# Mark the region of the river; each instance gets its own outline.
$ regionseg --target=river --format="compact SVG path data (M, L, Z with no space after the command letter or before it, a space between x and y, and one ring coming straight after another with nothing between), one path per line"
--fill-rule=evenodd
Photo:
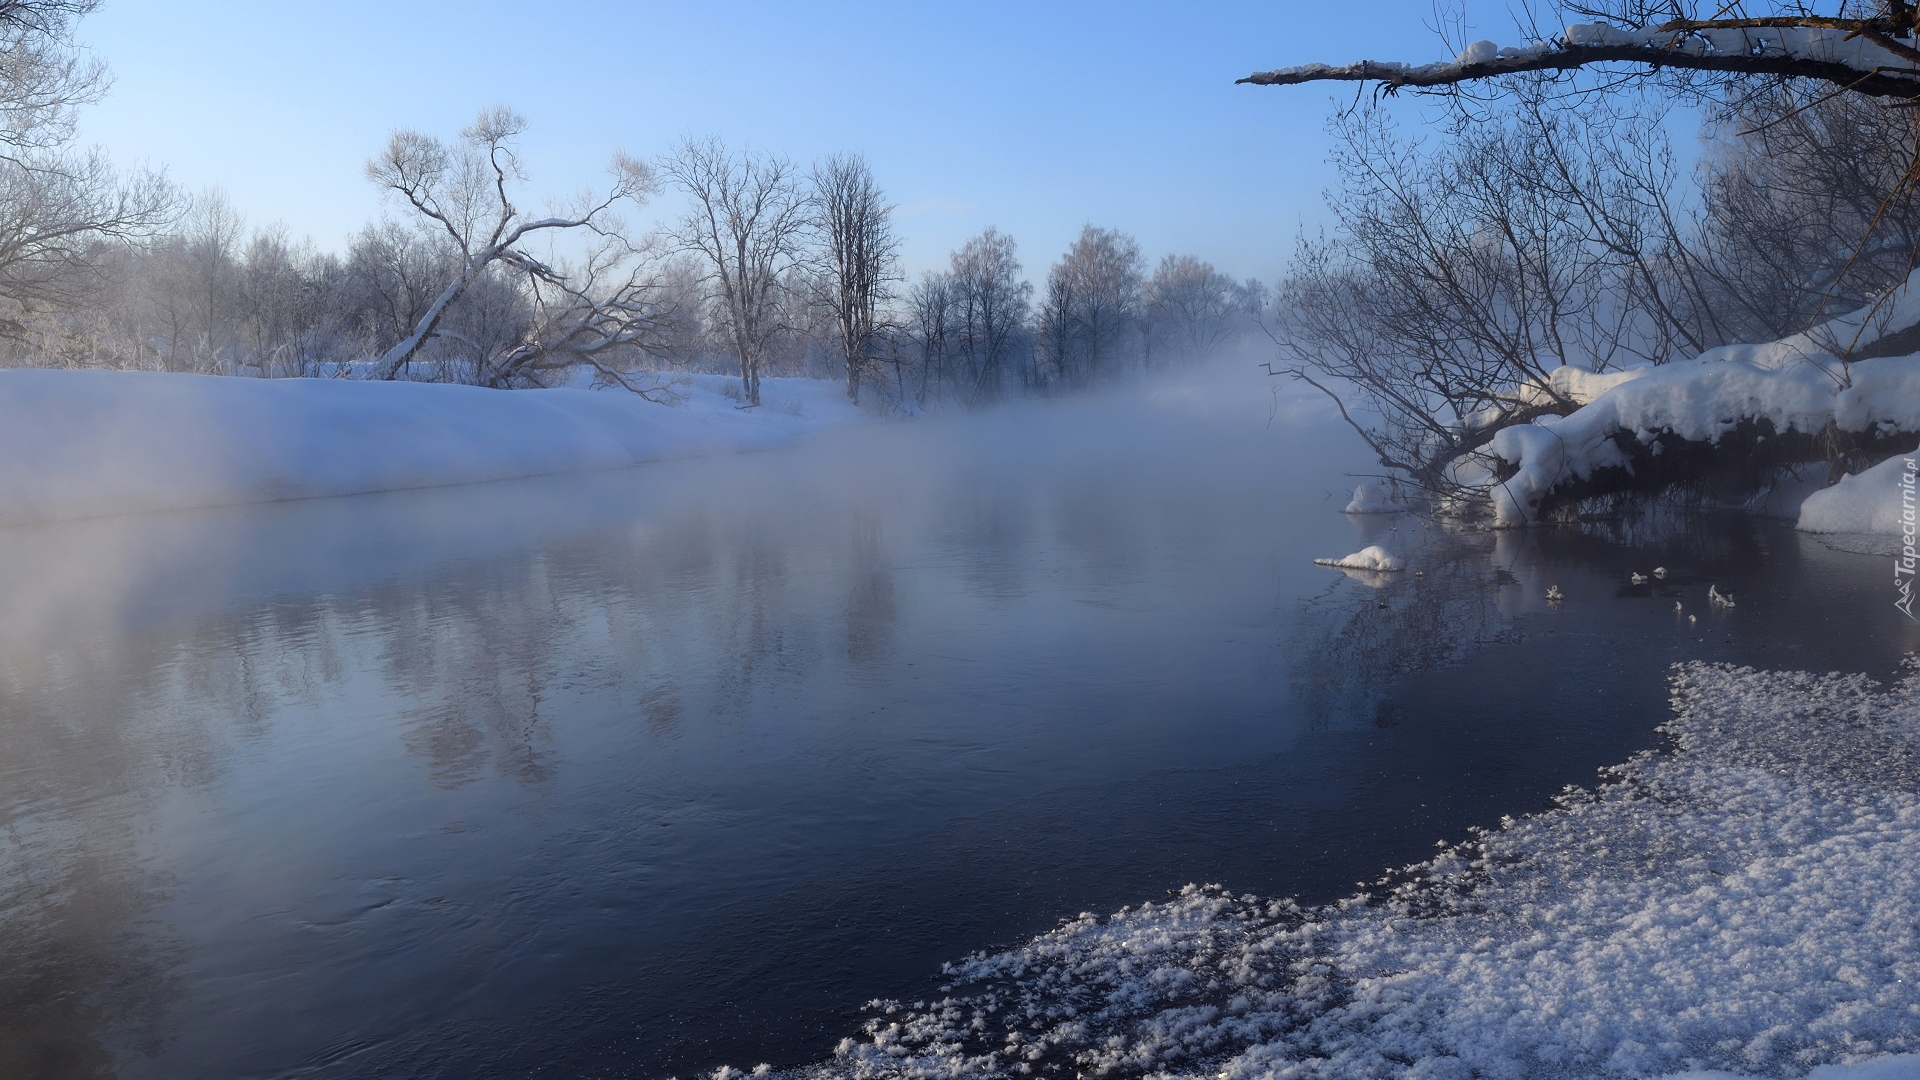
M1199 882L1320 903L1498 817L1540 809L1557 790L1658 741L1669 664L1686 658L1887 675L1920 635L1893 607L1886 559L1833 551L1776 523L1735 515L1654 516L1503 534L1443 530L1414 518L1340 513L1363 456L1333 418L1245 378L839 431L779 452L661 463L617 473L12 529L0 541L0 1074L22 1077L685 1076L726 1063L791 1065L826 1057L872 998L926 996L944 962ZM1410 571L1361 581L1311 563L1375 541L1409 557ZM1709 583L1738 597L1732 610L1708 606Z

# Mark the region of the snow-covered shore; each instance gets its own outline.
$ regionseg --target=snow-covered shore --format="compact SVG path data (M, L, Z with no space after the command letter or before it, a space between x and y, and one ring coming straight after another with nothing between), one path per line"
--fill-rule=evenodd
M767 378L761 407L744 411L724 390L738 382L721 376L687 376L680 403L663 406L622 391L569 389L503 391L447 384L308 379L269 380L127 371L21 369L0 371L0 525L408 489L623 467L663 458L766 448L824 428L856 422L863 417L833 381Z
M1884 1078L1920 1074L1920 675L1885 690L1864 677L1777 672L1694 664L1677 669L1670 749L1638 754L1593 791L1569 790L1555 810L1513 821L1380 883L1363 895L1319 910L1194 886L1167 902L1077 919L1020 947L952 965L942 1000L876 1004L874 1021L808 1076L861 1078L1105 1074L1225 1078L1755 1077Z
M1835 485L1810 494L1802 504L1797 526L1801 531L1817 533L1852 533L1899 536L1912 517L1914 480L1909 463L1915 460L1914 455L1898 455L1860 473L1844 477Z

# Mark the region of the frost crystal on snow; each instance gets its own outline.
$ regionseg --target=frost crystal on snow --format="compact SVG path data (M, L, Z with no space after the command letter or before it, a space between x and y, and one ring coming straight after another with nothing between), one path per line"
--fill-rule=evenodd
M1920 1035L1920 682L1911 675L1889 691L1860 676L1816 675L1694 664L1676 669L1672 749L1638 754L1593 791L1568 789L1552 811L1513 821L1378 881L1359 896L1317 910L1192 885L1169 901L1078 919L1009 952L977 955L947 969L948 997L909 1006L890 1002L828 1062L804 1072L817 1077L1129 1076L1345 1080L1357 1077L1659 1077L1688 1072L1836 1080L1920 1075Z

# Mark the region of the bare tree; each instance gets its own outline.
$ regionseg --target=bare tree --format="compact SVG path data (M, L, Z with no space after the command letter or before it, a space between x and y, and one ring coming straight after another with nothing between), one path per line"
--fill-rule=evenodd
M451 267L456 257L443 239L390 219L364 227L350 242L346 256L342 303L367 342L367 355L382 354L395 343L405 339L429 309L453 273Z
M746 152L734 155L718 139L688 140L659 166L663 174L690 197L691 205L673 236L682 249L700 255L706 265L711 293L739 359L743 393L748 406L759 405L761 369L773 340L785 324L780 315L784 279L796 263L808 220L807 203L797 184L793 165L783 158Z
M892 207L887 204L863 156L834 156L815 166L811 177L813 226L821 241L826 305L831 312L845 365L848 399L858 405L862 375L876 364L889 327L882 315L897 273L895 266L899 245L891 224Z
M907 332L918 355L919 363L916 404L923 409L933 395L939 395L951 379L951 360L955 303L955 280L950 272L927 271L913 286L908 296L909 320Z
M1127 346L1135 344L1144 266L1137 241L1125 234L1088 225L1049 274L1038 333L1053 367L1052 377L1065 384L1083 387L1119 368Z
M8 62L0 66L0 143L16 151L57 149L71 142L78 108L97 101L108 85L105 64L74 45L74 23L97 9L101 0L0 0L0 53Z
M623 238L609 237L566 274L528 276L532 318L516 343L487 362L477 382L498 387L545 386L563 379L573 369L584 365L593 371L597 384L616 386L655 400L667 400L667 391L652 370L658 358L669 355L681 315L677 305L683 302L662 279L634 257L634 251Z
M283 226L257 231L247 243L237 276L236 296L244 361L263 377L311 377L341 371L353 337L342 295L343 271L339 258L313 251L310 244L291 243Z
M180 252L188 266L192 284L192 302L200 340L191 366L196 370L207 372L228 371L225 344L227 338L226 311L234 297L239 246L245 232L245 223L223 192L215 188L195 199L180 235ZM175 342L176 355L181 343Z
M1717 108L1708 125L1708 152L1702 164L1702 218L1692 252L1714 275L1714 308L1723 313L1732 340L1775 340L1834 314L1866 307L1908 276L1920 246L1920 144L1915 143L1912 116L1857 95L1824 93L1811 86L1787 85L1740 97ZM1874 356L1920 347L1920 341L1895 335L1870 346ZM1853 355L1852 342L1831 342L1837 355Z
M71 147L78 108L98 99L107 86L105 66L74 44L75 21L97 8L97 0L0 0L0 123L0 299L11 312L0 315L0 330L20 332L23 318L39 307L76 304L98 283L95 273L103 242L129 241L150 235L172 218L176 202L170 186L157 174L143 172L123 181L100 152L75 152Z
M1566 364L1600 371L1625 361L1659 361L1719 344L1705 284L1680 252L1683 223L1671 208L1672 162L1650 143L1637 155L1630 130L1654 126L1643 117L1586 110L1577 116L1522 108L1509 116L1468 127L1452 140L1425 153L1399 139L1376 110L1363 109L1336 121L1343 188L1331 204L1341 229L1333 239L1303 242L1282 295L1282 369L1338 397L1343 385L1380 421L1358 427L1385 465L1432 490L1448 490L1453 462L1475 454L1502 428L1578 407L1550 376Z
M964 385L960 388L962 400L971 406L982 405L1001 396L1027 324L1032 286L1021 278L1013 239L991 227L968 241L951 257L953 355L964 367Z
M613 182L604 192L558 214L529 218L514 204L512 189L526 178L511 144L524 129L525 120L508 108L498 107L484 111L453 146L414 130L394 133L384 154L368 163L368 177L399 197L433 228L441 232L457 254L451 277L407 335L387 350L374 367L375 378L396 379L438 331L452 306L497 266L506 266L537 279L557 283L564 277L522 246L533 235L581 229L604 238L614 235L619 225L612 212L617 203L642 200L654 189L653 176L644 162L616 153L612 163Z
M1205 359L1247 329L1264 304L1266 289L1257 281L1238 282L1196 257L1165 255L1151 277L1144 283L1142 292L1147 344L1150 350L1169 352L1178 359L1189 361Z

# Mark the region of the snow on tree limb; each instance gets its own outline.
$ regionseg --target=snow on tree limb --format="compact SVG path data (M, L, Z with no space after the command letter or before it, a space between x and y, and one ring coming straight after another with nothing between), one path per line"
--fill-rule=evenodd
M1788 18L1675 21L1644 29L1626 29L1602 23L1570 25L1559 38L1519 47L1501 47L1490 41L1475 41L1451 61L1417 65L1369 60L1345 65L1309 64L1257 73L1237 81L1259 85L1293 85L1323 81L1375 81L1389 89L1444 87L1490 77L1536 71L1565 71L1601 63L1633 63L1651 67L1819 79L1868 96L1920 99L1920 54L1912 28L1887 19Z

